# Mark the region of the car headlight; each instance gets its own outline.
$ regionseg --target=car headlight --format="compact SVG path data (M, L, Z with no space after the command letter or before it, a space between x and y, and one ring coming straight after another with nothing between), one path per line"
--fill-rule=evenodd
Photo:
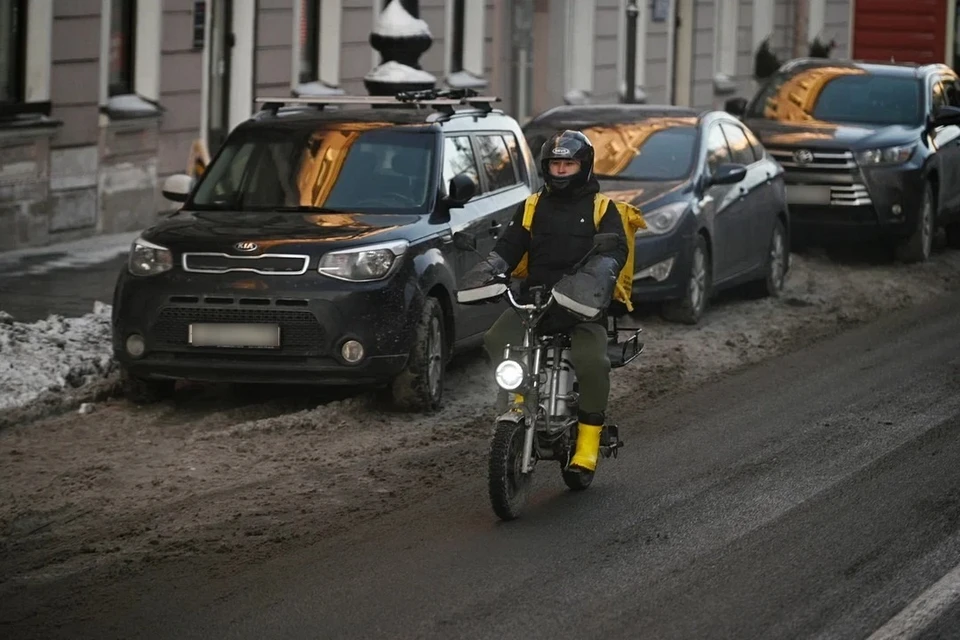
M916 143L911 145L864 150L856 153L856 160L859 165L865 166L897 165L908 161L916 147Z
M643 217L647 224L647 228L638 230L635 236L654 235L658 235L665 234L673 230L677 226L688 206L687 202L683 201L665 205L657 208L649 212L642 212Z
M510 391L516 390L523 384L525 377L525 370L522 364L513 360L503 360L497 367L495 371L495 379L498 385L505 390Z
M138 237L132 244L128 259L128 269L131 274L137 276L147 276L156 275L170 270L173 265L172 252L168 249Z
M370 245L327 253L320 261L318 270L321 274L338 279L358 282L379 280L385 278L396 269L402 256L410 245L406 240L375 245Z

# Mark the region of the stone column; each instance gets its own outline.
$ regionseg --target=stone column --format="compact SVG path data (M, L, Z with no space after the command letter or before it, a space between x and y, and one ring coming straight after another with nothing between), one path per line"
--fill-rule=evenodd
M428 24L419 18L418 0L390 0L381 14L369 39L371 46L381 55L381 62L364 77L364 84L369 94L375 96L391 96L404 91L416 91L436 88L436 77L420 68L419 58L432 45L432 36Z

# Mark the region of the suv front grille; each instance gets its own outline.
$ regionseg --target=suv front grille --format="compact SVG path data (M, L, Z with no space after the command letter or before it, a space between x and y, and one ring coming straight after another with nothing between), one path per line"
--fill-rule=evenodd
M305 255L285 254L264 254L256 256L237 256L221 253L212 253L198 252L196 253L184 253L182 257L182 266L184 271L194 273L221 274L231 272L251 272L263 275L301 275L307 272L309 257Z
M796 149L768 149L769 153L785 168L815 171L848 171L857 167L852 152L844 150L835 151Z
M822 204L835 207L853 207L870 206L872 202L868 189L862 182L854 154L848 150L810 150L801 148L787 149L768 149L769 154L780 163L786 171L785 180L788 186L795 185L828 191L829 195L822 200ZM813 204L801 200L798 204Z
M260 308L173 307L166 307L160 311L152 327L153 338L158 347L188 347L189 324L194 323L258 323L279 324L280 330L281 349L285 351L290 350L299 355L322 355L324 333L315 316L311 312Z

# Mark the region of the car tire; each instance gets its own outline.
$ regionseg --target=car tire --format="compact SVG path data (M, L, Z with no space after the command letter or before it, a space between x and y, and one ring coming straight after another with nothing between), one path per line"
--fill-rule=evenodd
M174 396L175 380L152 380L136 377L123 368L120 375L121 387L123 395L129 401L139 405L156 403Z
M896 246L895 253L898 260L905 263L918 263L927 261L931 255L933 239L936 230L935 207L935 199L932 186L928 181L924 189L920 212L920 216L915 229L907 240Z
M703 235L697 234L691 261L690 271L682 299L669 301L663 304L661 313L665 319L674 322L693 325L697 324L707 308L711 291L712 280L711 275L710 254L706 239Z
M761 298L766 297L779 297L783 290L787 272L789 268L789 248L787 242L786 230L782 220L777 218L768 247L763 278L749 283L748 288L753 297Z
M418 321L414 331L414 340L406 367L393 381L391 387L391 397L393 405L398 409L408 411L431 412L437 410L440 406L442 398L446 361L448 350L443 311L437 298L428 297L425 301Z

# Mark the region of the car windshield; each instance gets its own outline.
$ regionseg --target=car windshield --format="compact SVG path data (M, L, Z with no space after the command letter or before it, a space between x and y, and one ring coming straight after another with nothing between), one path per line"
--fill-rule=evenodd
M672 181L686 179L691 173L696 155L697 131L696 118L684 117L650 117L631 122L590 126L574 125L559 128L579 129L591 140L595 149L594 171L598 178L605 179L648 181ZM532 144L544 141L556 131L552 129L546 132L532 131L526 137Z
M783 74L774 78L749 106L748 115L787 122L813 122L840 124L846 123L879 126L899 125L914 126L922 121L922 83L917 77L870 73L858 67L828 67L813 67L793 74Z
M208 169L190 204L195 209L250 211L290 211L402 213L422 213L436 187L433 175L436 136L429 132L404 130L394 125L359 123L314 129L286 126L263 126L239 132L229 139L222 151Z

